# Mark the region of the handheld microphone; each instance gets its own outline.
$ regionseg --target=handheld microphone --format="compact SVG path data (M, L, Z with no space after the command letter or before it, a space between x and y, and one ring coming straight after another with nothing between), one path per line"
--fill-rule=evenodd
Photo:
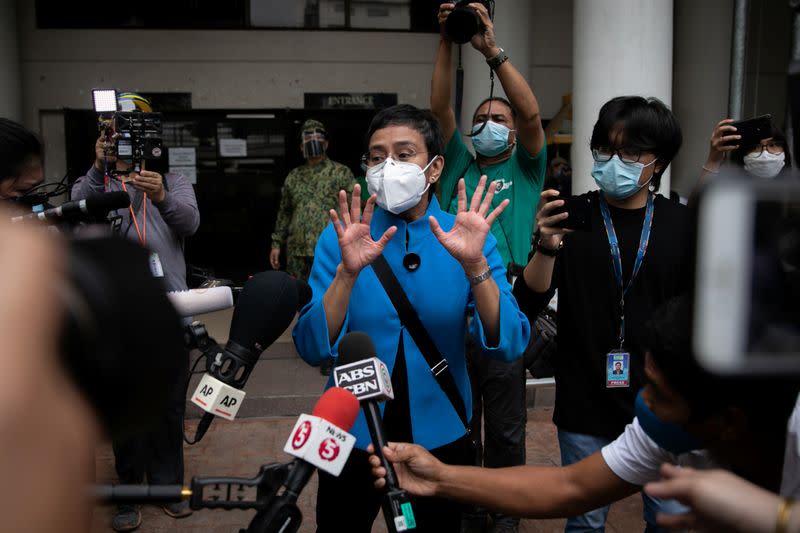
M384 457L382 450L387 441L378 402L394 398L389 372L385 364L377 358L374 344L369 336L362 332L349 332L339 342L338 364L334 369L334 379L337 386L350 390L360 401L364 411L367 425L375 451L386 471L386 494L382 503L383 512L389 533L401 532L417 528L408 493L400 488L393 465Z
M336 476L340 474L355 444L355 437L347 432L354 423L358 414L359 406L357 398L349 391L336 387L327 390L318 401L311 415L300 415L284 448L285 452L295 457L290 466L290 470L283 485L285 490L271 501L267 508L257 513L246 532L294 533L298 530L303 517L295 503L300 493L317 469Z
M233 293L231 287L225 286L218 286L218 287L195 289L183 291L173 291L167 292L167 296L181 317L187 317L227 309L234 306Z
M31 213L12 218L12 222L36 219L51 222L71 222L92 221L105 215L110 211L130 207L130 198L125 191L117 191L94 196L84 199L64 203L60 206L37 213Z
M311 292L306 283L280 271L269 271L256 274L245 283L233 313L228 341L224 349L215 345L213 357L209 356L206 373L200 381L192 397L192 402L206 412L197 427L194 443L202 439L216 415L230 420L234 419L245 397L244 387L261 353L275 341L290 325L297 311L310 300Z

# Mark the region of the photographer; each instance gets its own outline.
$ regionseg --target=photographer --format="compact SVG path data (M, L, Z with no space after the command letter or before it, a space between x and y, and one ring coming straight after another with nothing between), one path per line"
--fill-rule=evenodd
M493 22L483 2L468 4L479 15L481 26L470 42L473 48L484 56L499 80L510 101L497 97L485 100L475 110L472 119L472 141L476 154L471 154L458 130L451 101L452 87L452 41L445 28L447 18L456 6L452 2L440 5L438 19L442 30L432 77L431 110L441 123L446 145L444 156L447 163L440 179L441 205L447 211L455 213L457 209L456 183L464 177L468 196L473 194L482 175L498 183L494 201L495 206L507 199L511 202L492 228L504 264L512 276L520 271L529 253L536 206L546 170L545 136L541 123L538 103L529 85L496 41ZM486 433L483 463L492 467L525 464L525 370L521 359L511 363L480 358L474 349L470 349L470 372L474 390L473 431L480 436L482 402ZM507 529L517 530L518 520L495 518L496 523L504 522Z
M42 162L42 145L36 135L19 124L8 119L0 118L0 200L18 200L44 180Z
M522 310L531 318L538 316L558 289L558 347L553 363L556 382L556 399L552 422L556 423L563 466L576 463L610 443L633 418L636 392L644 383L644 360L639 337L653 310L670 298L687 292L691 279L692 231L689 209L655 193L666 168L679 149L682 138L680 126L672 112L657 99L632 96L614 98L602 106L589 144L595 161L592 174L600 189L577 197L590 202L589 231L572 231L561 227L571 213L553 213L565 203L556 190L544 191L537 221L541 236L536 244L536 251L513 290ZM607 507L568 520L567 530L603 528L607 514ZM644 495L645 517L650 531L656 531L655 514L663 504ZM612 374L618 360L626 371L622 376Z
M113 175L109 170L128 171L132 165L115 157L114 139L102 134L95 144L96 161L86 175L77 179L72 190L72 199L77 200L114 191L127 191L131 199L130 209L117 211L122 218L122 231L125 236L138 242L150 250L150 265L154 276L163 278L165 291L186 290L186 266L183 252L184 238L195 233L199 226L200 218L193 187L182 175L168 174L164 177L157 172L143 170L138 173ZM121 483L142 483L146 474L149 484L183 484L183 417L185 406L184 390L188 372L188 359L174 381L172 407L165 413L160 426L147 435L141 435L122 442L117 440L113 443L117 472ZM141 514L137 506L120 506L111 526L117 531L131 531L141 524ZM118 94L120 108L133 105L139 111L147 113L152 112L149 102L140 96L132 93ZM178 518L192 514L185 503L164 505L164 510L168 515ZM143 335L148 333L132 330L131 335Z

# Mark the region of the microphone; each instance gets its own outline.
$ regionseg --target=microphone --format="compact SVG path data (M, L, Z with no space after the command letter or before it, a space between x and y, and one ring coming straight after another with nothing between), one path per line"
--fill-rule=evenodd
M367 425L375 451L386 471L386 494L382 503L383 512L389 533L401 532L417 528L408 493L400 488L393 465L384 457L382 450L387 441L378 402L394 398L389 372L385 364L377 358L374 344L369 336L362 332L349 332L339 341L338 360L337 365L334 369L334 379L336 386L349 390L359 399L364 411Z
M285 490L271 501L266 509L258 512L246 532L275 532L288 533L297 531L302 520L302 516L295 503L300 493L310 479L316 469L335 476L340 474L355 444L356 438L348 432L354 423L358 414L359 402L353 394L343 388L333 387L326 391L317 402L311 415L300 415L284 447L285 452L295 457L291 464L287 478L283 484Z
M69 222L92 221L105 215L110 211L130 207L130 198L125 191L117 191L94 196L84 199L64 203L60 206L37 213L31 213L12 218L12 222L36 219L52 222Z
M208 288L194 289L183 291L173 291L167 292L167 296L181 317L185 317L217 311L233 307L234 303L233 294L231 287L224 286Z
M207 371L200 381L192 397L192 402L206 412L197 427L194 443L199 442L210 426L215 415L230 420L234 419L245 397L244 387L261 353L275 341L290 325L297 311L310 300L311 290L304 281L298 280L281 271L269 271L256 274L245 283L234 310L228 341L224 349L215 344L208 358Z

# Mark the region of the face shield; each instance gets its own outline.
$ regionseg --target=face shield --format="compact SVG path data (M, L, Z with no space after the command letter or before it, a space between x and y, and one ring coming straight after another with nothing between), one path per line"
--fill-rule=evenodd
M312 131L304 131L302 134L302 149L304 158L308 159L314 157L319 157L325 153L325 148L324 143L326 140L325 134L317 130Z

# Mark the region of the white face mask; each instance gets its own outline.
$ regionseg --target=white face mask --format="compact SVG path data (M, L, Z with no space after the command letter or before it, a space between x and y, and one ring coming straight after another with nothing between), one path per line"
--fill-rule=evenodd
M394 214L399 214L417 205L429 187L424 173L438 156L432 159L424 169L415 163L397 161L389 157L383 163L367 169L366 178L369 193L377 195L376 203L380 207Z
M744 169L748 172L760 178L773 178L782 170L785 164L785 153L775 154L770 153L765 149L759 154L750 153L743 157L744 165Z

